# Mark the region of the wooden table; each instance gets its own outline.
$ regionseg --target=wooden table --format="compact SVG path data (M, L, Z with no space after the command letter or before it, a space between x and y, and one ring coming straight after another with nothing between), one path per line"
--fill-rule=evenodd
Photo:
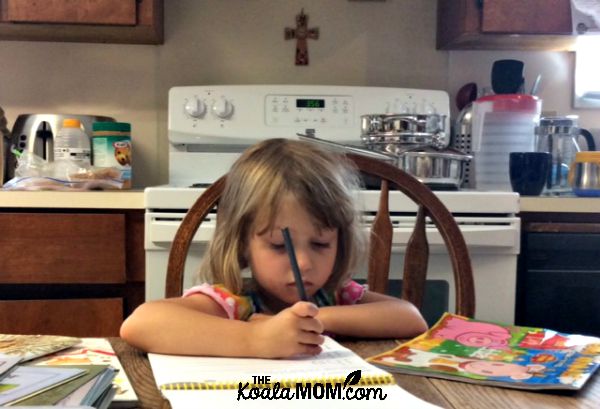
M600 376L597 372L581 391L574 392L535 392L470 384L461 382L415 376L395 374L396 382L404 389L422 399L441 407L458 409L481 408L492 409L497 408L566 409L573 408L600 409ZM149 362L145 354L117 338L111 338L110 340L139 398L140 407L150 409L169 409L170 405L161 395L156 386ZM365 358L390 349L397 345L393 340L384 341L346 341L341 343Z

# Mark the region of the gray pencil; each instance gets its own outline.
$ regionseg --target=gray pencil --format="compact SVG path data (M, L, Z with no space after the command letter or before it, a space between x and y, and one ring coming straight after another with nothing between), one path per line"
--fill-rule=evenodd
M308 301L308 300L297 261L291 237L287 227L282 229L285 247L289 257L291 265L295 280L295 283L301 300L304 301Z

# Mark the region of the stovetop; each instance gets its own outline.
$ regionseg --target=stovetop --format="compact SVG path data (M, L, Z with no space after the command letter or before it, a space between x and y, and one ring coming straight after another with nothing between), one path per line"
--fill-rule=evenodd
M210 85L174 87L169 91L168 122L169 156L169 183L178 186L186 186L196 182L211 183L226 172L245 148L265 139L279 137L297 139L299 134L311 134L325 140L346 144L361 144L361 116L366 115L393 113L398 114L439 114L445 119L445 136L449 136L449 94L440 90L381 87L311 85Z

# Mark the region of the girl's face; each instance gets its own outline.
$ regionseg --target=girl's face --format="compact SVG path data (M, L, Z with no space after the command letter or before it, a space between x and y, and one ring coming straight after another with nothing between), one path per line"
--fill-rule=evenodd
M274 222L273 228L263 232L264 227L259 225L251 234L248 243L248 259L254 278L260 289L275 301L279 301L283 306L292 304L300 300L290 262L285 246L281 229L287 227L289 229L306 292L309 297L315 294L327 281L332 273L337 253L338 229L320 229L316 227L312 218L293 196L288 195L282 201Z

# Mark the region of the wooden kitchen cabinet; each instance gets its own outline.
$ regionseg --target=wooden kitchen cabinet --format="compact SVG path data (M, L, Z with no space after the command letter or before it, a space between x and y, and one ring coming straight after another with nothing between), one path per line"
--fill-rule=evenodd
M145 264L143 243L144 227L144 214L142 209L121 210L25 209L10 208L0 210L0 311L0 333L53 334L94 337L118 336L118 331L122 322L144 299Z
M572 35L570 0L438 0L437 35L437 49L502 49L525 50L567 50L572 46L576 37Z
M163 0L0 0L0 40L51 41L146 44L163 44Z

